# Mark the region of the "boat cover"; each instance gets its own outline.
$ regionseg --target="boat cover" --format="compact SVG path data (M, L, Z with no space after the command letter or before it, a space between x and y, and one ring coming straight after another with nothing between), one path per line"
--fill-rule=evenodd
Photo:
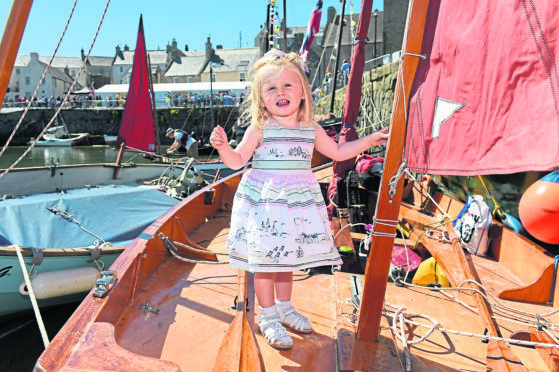
M127 186L104 186L87 189L78 189L55 193L37 194L20 199L9 199L0 201L0 245L16 244L38 248L72 248L92 246L95 240L99 240L79 227L74 218L87 230L115 246L127 245L163 213L179 201L155 189ZM54 206L68 212L72 216L69 220L48 210Z

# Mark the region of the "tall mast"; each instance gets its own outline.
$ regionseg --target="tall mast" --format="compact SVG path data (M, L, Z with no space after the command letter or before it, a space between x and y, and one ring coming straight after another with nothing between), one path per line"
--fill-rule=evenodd
M329 112L333 114L334 108L335 94L339 60L340 56L341 46L343 31L343 25L345 12L345 8L346 0L342 0L342 6L339 28L339 32L338 39L336 56L334 72L333 77L331 85L331 97L330 108Z
M31 0L14 0L10 12L0 44L0 108L4 99L6 91L23 34L30 11L33 1Z
M429 0L411 0L406 28L406 37L402 51L402 60L399 71L395 94L391 123L390 135L387 148L385 164L377 204L375 216L376 221L389 221L382 224L375 224L374 230L380 234L373 235L370 252L367 262L365 273L365 281L363 289L360 315L358 323L357 338L361 340L374 341L379 337L380 325L390 263L396 227L391 221L398 221L399 212L403 187L403 177L398 180L395 195L389 196L389 185L391 178L397 174L402 160L406 129L406 110L412 85L419 60L421 51Z
M149 55L146 49L146 55L148 71L149 85L151 92L151 97L153 124L154 129L155 145L155 153L160 154L161 152L159 131L157 118L157 114L155 97L155 93L153 84L153 80L151 67L151 63Z

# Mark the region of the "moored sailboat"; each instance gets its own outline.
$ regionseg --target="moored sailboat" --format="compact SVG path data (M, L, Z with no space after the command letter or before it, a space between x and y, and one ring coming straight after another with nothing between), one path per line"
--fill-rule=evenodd
M520 1L508 7L483 1L469 3L411 0L383 177L378 196L375 190L367 190L366 209L374 219L366 234L353 232L341 213L333 219L336 246L351 248L342 267L332 273L302 272L296 274L294 305L313 322L313 334L294 337L294 348L280 352L272 348L255 332L254 293L249 274L245 290L245 277L227 264L225 243L232 200L242 174L236 174L194 194L164 214L127 248L113 266L117 282L98 297L88 296L38 360L36 370L80 369L227 370L274 370L278 368L328 371L347 370L403 370L426 371L470 370L557 370L556 337L558 297L556 283L557 272L554 257L534 243L498 223L493 223L486 256L467 254L451 223L465 205L438 191L428 179L404 178L403 148L417 134L405 126L421 116L421 99L411 109L410 98L422 93L421 84L430 80L422 72L422 63L434 65L456 51L445 43L435 54L430 47L442 40L433 36L447 23L463 34L469 24L497 19L504 25L513 24L523 31L514 36L533 35L539 42L527 48L538 55L542 39L551 56L555 52L558 5L551 1ZM394 245L411 256L410 246L423 258L433 258L440 267L421 285L413 285L406 279L408 262L401 266L404 275L387 284ZM322 167L314 170L325 191L334 170ZM523 82L539 82L536 76L525 75ZM479 94L469 83L461 91ZM362 13L370 13L371 3L365 0ZM446 114L446 125L461 123ZM424 134L426 123L438 123L432 120L419 120ZM441 287L443 273L452 287ZM537 59L530 64L553 66ZM553 99L554 81L547 85ZM445 65L444 71L461 72ZM542 29L532 34L534 24ZM452 40L461 40L454 34Z

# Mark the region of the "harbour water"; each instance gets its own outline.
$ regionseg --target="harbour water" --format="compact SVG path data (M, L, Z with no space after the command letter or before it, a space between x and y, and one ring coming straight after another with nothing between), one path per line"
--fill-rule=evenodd
M32 371L36 361L44 349L44 346L37 321L33 311L8 320L0 321L0 372L20 372ZM76 147L51 147L35 148L20 161L15 168L39 166L47 166L52 164L67 165L75 164L114 163L118 154L117 150L107 146L80 146ZM80 303L66 305L41 310L41 314L49 340L53 338ZM26 146L9 146L0 159L0 169L5 169L9 167L20 158L27 148ZM123 162L147 163L151 161L139 154L125 152Z

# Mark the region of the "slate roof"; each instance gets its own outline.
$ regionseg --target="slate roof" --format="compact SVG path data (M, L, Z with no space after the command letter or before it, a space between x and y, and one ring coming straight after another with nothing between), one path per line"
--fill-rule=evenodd
M197 51L192 52L183 52L185 55L185 57L180 57L180 63L174 61L170 65L167 70L163 75L167 77L176 76L192 76L197 75L205 59L205 52Z
M214 72L223 72L246 71L250 70L255 62L260 56L260 48L244 48L222 49L215 50L215 55L222 60L222 64L219 66L213 67ZM203 72L209 72L209 66L206 66ZM241 65L241 61L248 61L248 64ZM213 61L216 58L212 58Z
M161 65L166 63L167 55L166 51L162 50L148 50L147 52L149 56L152 65ZM133 65L134 50L130 50L128 51L121 51L121 57L117 56L114 60L114 65Z

